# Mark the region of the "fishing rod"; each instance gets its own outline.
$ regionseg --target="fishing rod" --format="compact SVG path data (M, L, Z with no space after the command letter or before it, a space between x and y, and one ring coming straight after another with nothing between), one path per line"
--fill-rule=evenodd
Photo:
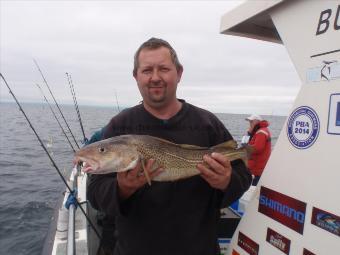
M48 89L58 109L68 129L78 149L80 148L70 128L60 108L50 88L40 68L36 60L33 59L34 62L44 81L44 82Z
M31 123L28 117L21 106L21 105L12 91L6 80L2 74L1 72L0 75L5 84L9 90L10 93L19 107L19 109L23 114L29 125L33 131L37 138L40 144L46 153L53 165L59 175L69 191L72 195L74 193L68 184L49 152ZM92 222L89 218L85 211L78 200L76 199L75 198L76 203L79 207L86 218L88 222L93 229L99 239L101 239L101 237L98 231Z
M65 131L57 117L52 107L46 97L43 91L39 85L40 84L36 84L36 85L40 90L44 98L44 99L48 105L53 115L66 138L73 151L74 153L75 151L75 150Z
M71 75L69 75L66 71L66 74L70 88L74 103L80 125L82 133L84 138L83 142L85 145L88 141L88 140L85 135L83 124L82 122L80 113L79 108L77 102L76 96L72 79L71 80Z

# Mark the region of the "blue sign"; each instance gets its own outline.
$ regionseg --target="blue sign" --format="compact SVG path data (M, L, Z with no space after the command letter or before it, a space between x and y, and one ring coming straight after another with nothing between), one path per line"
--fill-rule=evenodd
M339 126L340 126L340 102L337 103L336 118L336 124L334 125Z
M340 93L335 93L330 95L329 104L328 118L327 133L331 135L340 135Z
M295 148L302 149L306 149L313 145L317 138L319 134L320 127L320 123L319 118L316 112L311 108L307 106L301 106L294 110L291 114L288 120L287 125L287 135L290 142Z

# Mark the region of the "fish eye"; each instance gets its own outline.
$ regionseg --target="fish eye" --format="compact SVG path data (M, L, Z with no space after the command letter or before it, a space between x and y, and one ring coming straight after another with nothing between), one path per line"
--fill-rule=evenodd
M105 152L105 148L104 147L100 147L98 148L99 152L103 153L101 152Z

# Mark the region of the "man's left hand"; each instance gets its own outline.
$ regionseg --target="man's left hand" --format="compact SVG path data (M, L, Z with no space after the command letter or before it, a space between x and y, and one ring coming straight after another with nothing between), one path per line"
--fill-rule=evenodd
M203 158L205 164L198 164L197 169L201 172L201 176L209 183L211 187L222 190L225 190L228 186L230 182L232 172L232 168L229 159L225 156L219 153L214 152L210 155L205 155Z

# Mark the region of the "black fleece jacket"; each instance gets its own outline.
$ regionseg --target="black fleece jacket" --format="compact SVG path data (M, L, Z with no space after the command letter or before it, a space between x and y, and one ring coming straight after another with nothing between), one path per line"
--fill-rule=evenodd
M200 176L195 176L187 179L174 182L152 182L151 186L145 185L125 201L120 201L117 190L117 182L115 174L101 175L93 175L88 186L88 198L93 207L103 211L116 221L118 236L114 255L121 255L213 255L218 254L217 233L218 222L220 215L220 208L226 207L239 198L248 189L251 182L251 176L247 168L241 160L231 162L233 170L230 184L224 192L213 188ZM113 118L106 127L103 138L107 138L124 134L146 134L162 138L178 144L189 144L206 147L213 146L233 138L221 122L212 113L189 104L182 100L182 108L175 116L168 120L161 120L155 117L145 110L142 104L125 110Z

